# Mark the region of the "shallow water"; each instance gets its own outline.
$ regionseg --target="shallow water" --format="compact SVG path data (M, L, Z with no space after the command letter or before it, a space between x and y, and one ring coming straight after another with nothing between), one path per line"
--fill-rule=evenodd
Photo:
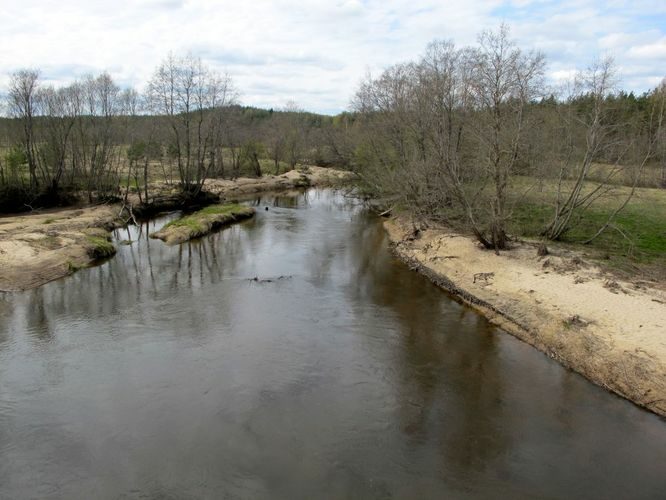
M135 240L108 262L29 292L0 295L0 498L658 498L666 492L666 422L598 388L488 323L389 255L382 225L356 202L333 191L310 191L298 197L257 197L257 217L197 241L171 248L146 236L170 219L164 216L140 227L117 231L115 238Z

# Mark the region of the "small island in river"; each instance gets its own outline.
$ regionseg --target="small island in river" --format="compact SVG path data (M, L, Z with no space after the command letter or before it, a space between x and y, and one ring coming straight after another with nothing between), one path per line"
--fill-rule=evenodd
M192 239L203 236L217 229L251 217L255 214L254 208L237 204L210 205L198 211L175 220L167 224L160 230L150 235L151 238L159 239L170 245L179 244Z

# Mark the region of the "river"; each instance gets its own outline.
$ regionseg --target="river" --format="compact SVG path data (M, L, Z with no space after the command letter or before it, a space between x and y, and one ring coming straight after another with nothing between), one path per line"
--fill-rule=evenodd
M250 201L259 210L253 219L184 245L169 247L147 237L175 215L116 231L116 241L133 240L107 262L31 291L0 295L0 498L421 498L662 498L666 489L666 422L597 387L497 328L391 256L381 222L357 201L332 190L310 190L295 196L262 195Z

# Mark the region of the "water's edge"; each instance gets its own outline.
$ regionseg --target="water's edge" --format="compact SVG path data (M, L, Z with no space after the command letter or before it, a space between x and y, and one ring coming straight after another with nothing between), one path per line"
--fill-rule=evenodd
M665 388L663 367L656 363L650 363L651 370L647 368L644 359L623 351L613 352L600 362L605 365L603 371L598 368L599 359L590 359L588 352L586 357L574 351L560 339L565 336L559 330L557 340L553 336L543 335L538 325L531 325L519 320L514 314L501 309L489 301L478 296L472 291L429 266L426 262L409 252L401 243L405 243L392 225L407 230L400 221L392 220L383 223L389 239L391 253L403 262L412 270L421 274L449 294L455 300L475 310L503 331L530 345L568 369L582 376L589 381L615 395L657 415L666 420L666 396L662 397ZM651 373L645 377L646 371Z
M489 312L467 304L409 268L392 250L382 219L344 191L311 189L297 195L257 195L244 202L256 209L256 217L181 245L170 246L149 237L180 213L175 212L114 231L118 254L104 263L33 290L0 296L0 498L247 498L656 498L664 488L663 466L666 432L663 420L594 385L488 321Z

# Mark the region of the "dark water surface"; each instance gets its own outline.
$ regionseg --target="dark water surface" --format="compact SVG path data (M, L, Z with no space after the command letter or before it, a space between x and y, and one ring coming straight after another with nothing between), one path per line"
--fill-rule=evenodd
M666 422L596 387L488 323L390 256L382 226L357 203L331 191L311 191L298 197L263 197L256 218L200 240L172 248L146 237L168 218L115 234L117 238L138 240L106 263L30 292L0 295L0 498L609 498L666 498Z

